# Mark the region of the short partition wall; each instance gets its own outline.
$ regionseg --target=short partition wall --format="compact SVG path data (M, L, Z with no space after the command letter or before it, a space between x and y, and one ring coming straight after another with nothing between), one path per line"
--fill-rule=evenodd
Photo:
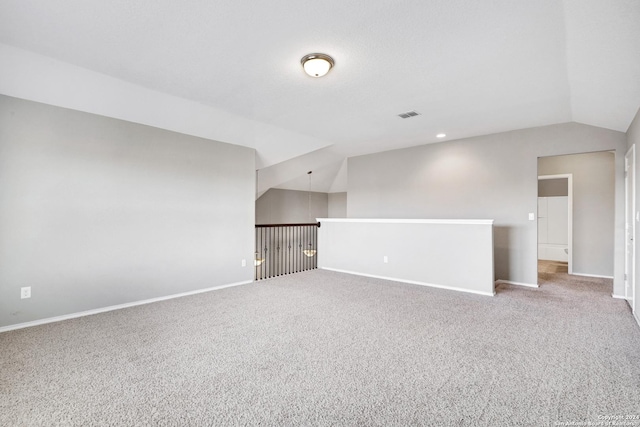
M321 224L318 233L318 268L410 283L494 296L493 227L493 220L436 220L414 219L331 219L317 219Z

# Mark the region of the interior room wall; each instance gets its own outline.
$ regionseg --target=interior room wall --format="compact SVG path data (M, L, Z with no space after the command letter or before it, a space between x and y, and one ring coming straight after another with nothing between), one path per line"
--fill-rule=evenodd
M255 153L253 149L221 143L100 116L0 95L0 326L4 326L252 280L253 274L250 262L243 268L240 260L253 258L254 187ZM31 286L32 298L20 299L20 287Z
M636 203L636 215L639 215L640 209L640 164L638 164L638 150L640 150L640 108L634 118L627 132L627 148L630 148L635 145L636 155L635 153L636 173L635 181ZM640 325L640 317L639 313L640 301L640 280L638 277L640 274L640 245L636 245L635 262L636 279L635 280L634 294L636 299L634 315ZM638 236L640 233L640 221L636 221L634 241L638 242Z
M255 201L255 224L273 224L304 223L315 222L317 218L324 218L328 216L328 193L290 190L271 188ZM311 206L309 203L309 195L311 195Z
M495 275L497 279L528 284L537 284L537 227L535 219L529 221L529 213L537 212L537 157L596 151L615 150L615 234L614 293L623 287L624 253L624 154L626 150L626 137L623 133L576 123L566 123L421 146L350 158L348 167L349 199L347 210L348 218L423 218L494 219ZM421 242L407 242L418 250Z
M607 151L601 152L539 158L538 165L538 175L552 175L570 173L573 177L573 273L611 277L614 271L613 261L614 247L615 201L614 193L615 183L615 174L614 153Z
M328 193L328 218L346 218L347 214L347 192L340 192L336 193Z

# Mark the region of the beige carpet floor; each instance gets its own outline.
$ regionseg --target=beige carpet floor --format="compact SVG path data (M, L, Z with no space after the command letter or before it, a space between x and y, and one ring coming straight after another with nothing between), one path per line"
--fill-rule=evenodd
M494 298L316 270L233 288L0 334L0 426L227 426L231 425L298 426L316 425L401 426L519 426L590 425L618 417L633 426L640 423L640 390L640 331L625 301L611 298L610 280L569 277L566 273L542 273L538 289L501 284Z

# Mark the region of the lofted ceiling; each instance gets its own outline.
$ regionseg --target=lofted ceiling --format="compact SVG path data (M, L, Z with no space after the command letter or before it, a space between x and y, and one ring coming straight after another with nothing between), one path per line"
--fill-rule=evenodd
M447 140L572 121L626 132L640 104L640 0L342 0L312 1L272 0L268 2L231 1L121 0L0 0L0 93L91 112L255 148L261 176L259 192L274 187L307 190L307 170L314 170L314 191L346 191L345 157L440 141L435 134L445 132ZM335 58L335 68L324 78L314 79L303 73L299 58L311 52L324 52ZM396 115L414 109L421 115L403 120Z

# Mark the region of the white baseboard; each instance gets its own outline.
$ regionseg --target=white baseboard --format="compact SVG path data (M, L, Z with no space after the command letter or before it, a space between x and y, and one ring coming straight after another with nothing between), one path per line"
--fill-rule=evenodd
M462 288L448 286L403 279L382 276L363 273L345 270L337 269L326 267L317 267L320 269L342 273L351 274L361 276L374 278L405 283L417 285L437 288L455 291L465 292L487 296L495 296L495 292L486 292L473 290Z
M496 280L496 283L501 283L519 286L521 286L533 288L539 288L539 285L537 284L533 284L518 282L511 281L507 280L500 279Z
M253 279L248 281L239 282L223 285L175 294L127 303L115 305L74 313L37 320L11 325L0 327L0 333L35 326L67 320L121 309L158 302L181 297L198 294L231 287L254 283Z
M587 277L600 278L611 279L615 278L613 276L599 275L590 274L573 272L569 274L572 275Z
M612 294L612 297L615 299L621 299L629 301L628 300L630 299L628 299L623 295Z

